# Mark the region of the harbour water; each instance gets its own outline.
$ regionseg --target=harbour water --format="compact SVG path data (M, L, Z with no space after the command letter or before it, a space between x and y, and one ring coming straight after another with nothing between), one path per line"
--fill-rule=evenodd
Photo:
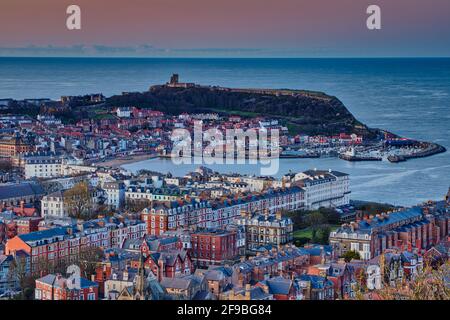
M57 98L63 95L74 95L101 92L107 96L127 91L145 91L151 85L165 83L171 73L179 73L182 81L233 87L306 89L321 91L338 97L357 118L371 127L383 128L403 136L438 143L450 150L450 59L97 59L43 58L0 58L0 98ZM331 169L346 172L351 175L352 199L385 202L402 205L413 205L424 200L442 198L450 186L450 151L436 156L394 164L386 162L362 162L352 163L333 158L309 159L281 159L278 176L290 171L299 171L312 168ZM131 170L148 169L181 175L193 169L198 165L176 166L168 159L152 159L146 161L123 166ZM258 168L246 165L217 165L212 168L221 172L259 173Z

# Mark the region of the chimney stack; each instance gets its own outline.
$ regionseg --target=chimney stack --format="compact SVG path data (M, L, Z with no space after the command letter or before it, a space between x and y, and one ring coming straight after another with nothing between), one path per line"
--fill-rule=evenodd
M269 211L270 210L266 209L264 211L265 220L268 220L269 216Z
M282 218L282 214L281 210L278 210L276 213L276 218L277 220L281 220Z
M25 211L24 209L25 205L25 201L23 200L21 201L20 202L20 211L23 216Z
M84 231L83 220L77 220L77 227L78 231L82 232Z
M250 300L251 296L251 286L250 284L246 284L245 287L245 297Z

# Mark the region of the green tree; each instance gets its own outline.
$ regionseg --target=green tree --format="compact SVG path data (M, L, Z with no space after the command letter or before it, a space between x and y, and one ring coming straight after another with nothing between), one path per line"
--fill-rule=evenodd
M322 224L326 221L324 216L321 212L317 211L313 211L313 212L309 214L306 218L306 220L311 227L314 228Z
M344 258L345 262L349 262L354 259L356 260L360 260L361 257L360 256L359 252L353 250L349 250L340 257L343 258Z
M313 228L313 236L312 241L313 243L324 244L328 244L329 235L331 230L329 226L327 225L324 225L317 227L317 231L315 233Z

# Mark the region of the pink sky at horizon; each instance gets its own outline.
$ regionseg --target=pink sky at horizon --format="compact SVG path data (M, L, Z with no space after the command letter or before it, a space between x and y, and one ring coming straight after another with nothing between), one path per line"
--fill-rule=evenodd
M312 1L298 0L131 0L124 1L110 0L33 0L0 0L0 47L52 46L95 45L122 46L151 45L158 48L263 48L276 49L289 48L305 50L322 50L345 54L397 52L437 55L450 55L450 46L447 42L450 37L450 0L316 0ZM66 29L66 7L71 4L78 4L82 10L82 31L70 31ZM366 28L366 7L371 4L379 4L382 10L382 30L370 31Z

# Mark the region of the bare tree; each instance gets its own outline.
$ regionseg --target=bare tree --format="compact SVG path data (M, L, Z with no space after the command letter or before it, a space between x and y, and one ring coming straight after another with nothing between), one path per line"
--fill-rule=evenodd
M90 278L91 275L95 273L95 270L99 263L101 262L104 255L103 251L99 248L95 247L86 247L80 251L78 260L73 263L76 264L80 267L81 271L85 278Z
M370 292L370 295L365 294L364 290L360 287L357 293L357 299L369 299L376 293L381 299L388 300L450 300L450 286L448 280L450 276L450 262L448 261L437 269L427 266L421 271L412 279L403 278L401 282L392 285L383 278L383 288L381 289Z
M88 219L93 212L93 205L89 190L89 186L87 182L80 182L70 189L64 192L64 201L67 206L69 213L69 215L79 219Z
M16 283L20 287L21 291L21 299L25 299L27 295L27 289L32 290L34 289L34 280L31 274L30 274L26 258L24 257L18 257L16 256L11 262L9 267L9 271L8 278Z

